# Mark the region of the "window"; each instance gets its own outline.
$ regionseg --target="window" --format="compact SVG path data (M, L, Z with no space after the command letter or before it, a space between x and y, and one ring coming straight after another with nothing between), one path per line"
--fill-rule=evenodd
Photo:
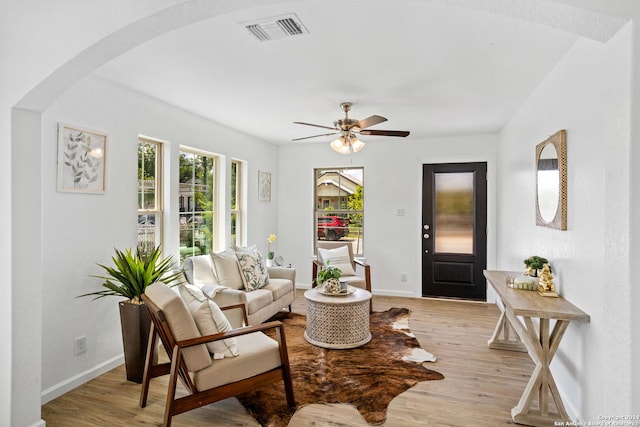
M160 142L139 138L138 145L138 194L137 245L142 254L149 253L157 246L162 245L162 212L163 208L162 197L162 146Z
M314 169L316 186L314 198L315 202L314 211L315 236L316 240L322 240L343 241L352 244L354 255L363 255L364 231L364 195L363 168L333 168L329 169Z
M242 235L243 231L242 222L243 215L242 214L242 162L235 160L233 160L231 164L231 187L230 191L231 195L231 246L242 246Z
M214 249L213 245L216 228L214 223L215 217L215 191L217 160L215 156L205 153L184 148L181 148L179 160L179 207L180 254L181 260L190 256L210 253Z

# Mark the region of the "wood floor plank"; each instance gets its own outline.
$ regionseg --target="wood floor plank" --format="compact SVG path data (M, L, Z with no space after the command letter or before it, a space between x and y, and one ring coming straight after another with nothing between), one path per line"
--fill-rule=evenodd
M383 311L393 307L405 307L411 309L410 328L423 348L437 356L437 361L426 366L443 374L445 380L423 382L395 398L390 404L385 426L401 427L418 426L485 426L489 427L514 426L509 412L517 403L535 366L526 353L489 349L486 344L492 334L499 316L499 310L495 305L447 300L374 296L374 311ZM163 418L167 379L161 378L152 381L147 408L138 408L140 385L126 381L122 365L42 406L42 417L48 426L160 426ZM258 426L257 422L248 414L236 399L232 398L174 417L172 425L198 427ZM299 409L290 422L289 427L364 427L369 426L353 406L342 404L311 404ZM303 291L299 291L292 310L305 314L306 308Z

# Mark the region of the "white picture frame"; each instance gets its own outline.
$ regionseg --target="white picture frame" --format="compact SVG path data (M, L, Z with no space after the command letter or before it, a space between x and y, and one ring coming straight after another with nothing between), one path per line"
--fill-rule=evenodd
M57 191L62 192L101 194L106 193L106 166L108 135L109 134L63 123L58 123L58 154L57 177Z
M258 193L258 197L259 201L264 202L271 202L271 173L264 171L259 171Z

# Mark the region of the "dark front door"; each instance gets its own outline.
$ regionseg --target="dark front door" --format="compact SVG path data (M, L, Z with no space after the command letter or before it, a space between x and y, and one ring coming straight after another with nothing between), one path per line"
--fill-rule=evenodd
M423 165L423 208L422 247L422 296L446 297L479 300L486 300L486 282L483 276L483 271L486 267L487 182L486 177L487 163L427 164Z

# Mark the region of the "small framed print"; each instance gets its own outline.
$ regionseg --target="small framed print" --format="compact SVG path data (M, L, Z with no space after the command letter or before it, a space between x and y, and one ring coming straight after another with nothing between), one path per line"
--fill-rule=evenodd
M108 134L85 129L65 124L59 122L58 129L58 155L57 188L59 192L69 192L102 194L106 193L106 159Z
M271 172L259 171L259 185L258 189L259 193L259 201L267 202L271 202Z

